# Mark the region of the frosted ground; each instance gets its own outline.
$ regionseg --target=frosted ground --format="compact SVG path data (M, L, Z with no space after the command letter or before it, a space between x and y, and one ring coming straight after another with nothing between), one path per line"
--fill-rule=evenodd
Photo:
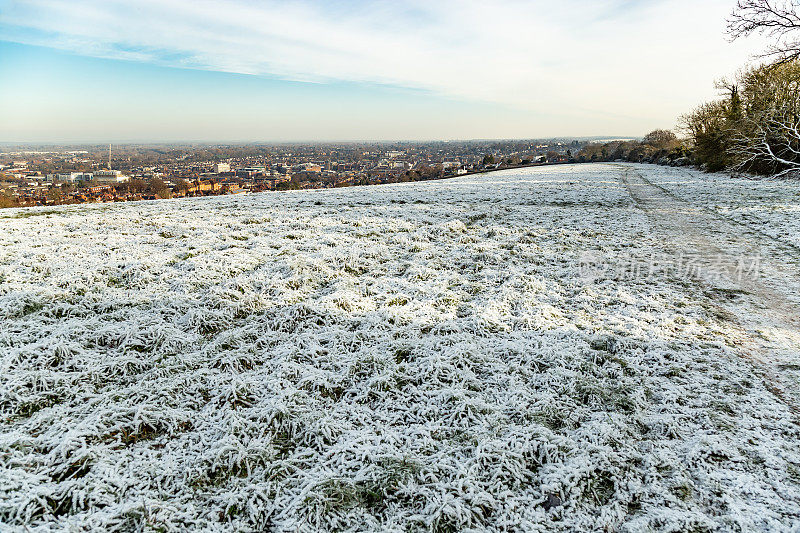
M647 166L583 165L516 170L436 182L173 201L0 211L0 530L226 531L574 531L797 531L800 523L800 423L796 390L800 356L796 308L800 189L796 184L750 181ZM700 269L653 268L645 274L627 267L686 253ZM712 267L763 255L763 273L714 275Z

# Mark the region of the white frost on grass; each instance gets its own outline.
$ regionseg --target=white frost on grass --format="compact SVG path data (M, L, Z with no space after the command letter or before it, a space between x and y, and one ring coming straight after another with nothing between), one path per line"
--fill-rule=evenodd
M796 180L776 180L735 177L717 173L706 173L684 168L657 167L649 165L645 167L648 179L679 197L711 210L733 222L741 224L753 230L759 231L777 240L800 248L800 183Z
M670 278L587 281L580 277L578 258L587 249L609 258L651 255L662 245L610 166L582 166L518 170L444 181L391 186L54 209L5 210L0 213L0 391L0 522L5 529L72 530L184 530L563 531L598 529L686 531L707 529L789 531L800 519L800 428L790 409L774 397L730 339L732 329L691 282Z

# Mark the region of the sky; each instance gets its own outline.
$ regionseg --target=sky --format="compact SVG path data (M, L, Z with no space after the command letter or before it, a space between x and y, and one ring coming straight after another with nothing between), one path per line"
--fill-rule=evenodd
M762 44L750 39L729 43L723 31L734 0L344 0L283 2L271 0L0 0L0 142L289 141L478 139L578 136L640 136L655 128L674 128L680 115L716 95L714 80L733 74L756 55Z

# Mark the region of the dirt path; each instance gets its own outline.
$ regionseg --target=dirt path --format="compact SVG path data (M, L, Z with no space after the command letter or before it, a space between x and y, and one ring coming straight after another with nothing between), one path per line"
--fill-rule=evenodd
M708 210L679 198L651 182L633 167L619 165L620 178L634 201L648 216L657 235L664 240L665 250L691 258L698 289L734 324L738 333L736 341L742 353L753 361L765 380L772 385L773 391L800 415L800 298L800 276L786 254L792 253L791 247L781 246L768 236L743 225L732 222Z

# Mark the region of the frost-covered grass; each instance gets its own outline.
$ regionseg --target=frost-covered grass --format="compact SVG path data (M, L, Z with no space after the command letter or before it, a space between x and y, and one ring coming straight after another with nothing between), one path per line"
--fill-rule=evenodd
M753 179L745 177L734 178L723 174L709 174L682 168L646 166L648 178L654 183L668 190L679 197L686 199L713 211L732 221L764 233L771 237L796 247L800 247L800 183L796 180L783 180Z
M611 257L648 257L664 245L628 195L612 165L517 170L444 181L390 186L53 209L5 210L0 214L0 521L1 529L76 530L174 530L569 531L579 529L648 531L789 530L800 521L800 432L797 420L754 371L733 340L734 328L692 280L673 278L586 281L579 274L578 256L587 249Z

